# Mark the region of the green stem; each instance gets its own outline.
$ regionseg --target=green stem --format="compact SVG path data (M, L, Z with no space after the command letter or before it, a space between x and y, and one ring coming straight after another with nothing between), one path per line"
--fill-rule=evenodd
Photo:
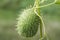
M42 20L40 16L40 38L44 37L43 36L42 30L43 26Z
M44 37L43 36L42 31L43 24L40 16L40 8L35 8L35 12L38 12L36 14L39 16L40 20L40 38ZM36 0L35 3L36 4L33 6L38 7L40 6L40 0Z
M42 38L42 21L40 17L40 38ZM39 5L40 3L39 2L41 1L37 0L36 3L36 7L37 7L41 6ZM40 16L40 8L36 8L36 10L39 16Z
M40 33L41 31L40 36L41 40L44 38L46 33L45 32L45 27L42 17L39 15L38 15L40 19ZM43 31L43 32L42 33L42 31Z
M46 38L46 35L44 23L42 18L40 14L40 8L44 7L49 6L55 3L57 0L56 0L53 2L49 4L42 6L40 6L40 0L35 0L34 6L33 9L34 7L34 12L39 16L40 20L40 40L42 40L45 36ZM43 31L43 27L44 29L44 34ZM43 1L44 3L44 0Z

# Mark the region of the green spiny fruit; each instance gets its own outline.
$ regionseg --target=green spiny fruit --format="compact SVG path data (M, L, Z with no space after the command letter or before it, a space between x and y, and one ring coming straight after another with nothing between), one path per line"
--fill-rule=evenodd
M20 15L18 19L17 28L18 33L24 37L32 37L36 35L40 22L40 21L39 17L35 14L34 9L26 9L28 10L24 10Z

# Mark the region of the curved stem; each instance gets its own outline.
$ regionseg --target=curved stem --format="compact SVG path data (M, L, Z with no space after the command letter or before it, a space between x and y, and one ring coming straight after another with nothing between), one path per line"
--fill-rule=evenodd
M42 31L43 24L42 21L40 17L40 8L34 8L34 12L39 15L36 16L39 16L40 20L40 40L43 36ZM40 0L36 0L34 5L35 7L39 7L40 5Z
M40 21L40 39L42 40L44 38L45 34L45 28L44 23L42 18L36 11L35 9L34 12L35 12L38 17L39 15ZM44 27L44 32L42 34L43 29ZM44 36L43 37L43 35L44 35Z
M45 28L43 20L41 16L40 15L40 8L44 7L49 6L55 3L57 0L56 0L53 2L49 4L42 6L40 6L40 2L40 0L35 0L35 3L33 7L34 8L34 12L35 12L38 17L39 15L40 21L40 39L42 40L44 38L43 35L42 30L43 32L42 28L43 30L43 26L44 28L44 37L46 35L45 32ZM44 2L44 0L41 1L42 2Z
M41 8L49 6L55 3L56 3L57 0L55 0L55 1L49 4L37 7L34 8Z

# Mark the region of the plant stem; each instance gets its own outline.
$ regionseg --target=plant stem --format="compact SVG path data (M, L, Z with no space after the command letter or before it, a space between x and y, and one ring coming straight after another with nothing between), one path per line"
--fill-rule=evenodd
M42 30L43 25L42 20L42 18L40 16L40 8L35 8L35 12L38 12L36 14L39 16L40 20L40 39L43 40L41 38L43 37ZM35 3L34 7L35 6L36 7L40 7L40 0L36 0Z
M40 17L40 38L42 38L42 21ZM40 3L39 2L41 1L37 0L36 1L36 7L37 7L41 6L39 5ZM40 8L36 8L36 10L39 16L40 16Z
M56 0L53 2L49 4L42 6L40 6L40 0L35 0L34 6L33 9L34 7L34 12L39 16L40 20L40 40L42 40L45 36L46 38L45 26L42 18L40 14L40 8L41 8L52 5L53 4L57 1L58 0ZM43 27L44 29L44 34L43 31ZM43 0L42 0L43 2L45 1ZM44 37L43 38L43 36L44 36Z

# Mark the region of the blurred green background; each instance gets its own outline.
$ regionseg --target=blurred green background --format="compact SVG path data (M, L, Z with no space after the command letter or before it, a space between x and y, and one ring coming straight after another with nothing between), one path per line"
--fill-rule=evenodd
M23 10L29 8L33 6L35 0L0 0L0 40L39 40L39 36L34 37L36 38L29 39L25 39L18 35L17 31L14 29L16 29L17 19L19 15L20 15ZM45 25L47 36L48 39L51 40L60 40L60 4L54 4L52 5L47 7L41 8L41 14L43 18ZM44 5L52 2L55 0L45 0L48 1L40 5ZM44 40L46 40L45 38ZM39 31L38 32L39 34Z

